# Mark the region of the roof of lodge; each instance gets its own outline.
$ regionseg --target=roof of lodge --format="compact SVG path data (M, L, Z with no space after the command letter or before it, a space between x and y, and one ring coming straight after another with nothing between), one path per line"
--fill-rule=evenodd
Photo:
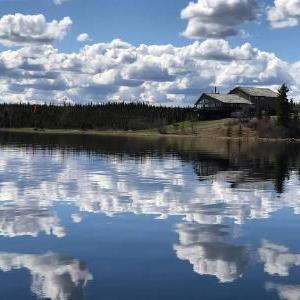
M247 94L251 96L264 97L278 97L278 94L272 90L268 88L263 88L247 87L243 87L239 86L239 87L234 88L231 92L238 89L238 90L242 91Z
M207 96L223 103L232 104L247 104L252 105L252 103L248 100L237 95L233 94L220 94L206 93L199 99L198 104L199 102L203 96L206 96Z

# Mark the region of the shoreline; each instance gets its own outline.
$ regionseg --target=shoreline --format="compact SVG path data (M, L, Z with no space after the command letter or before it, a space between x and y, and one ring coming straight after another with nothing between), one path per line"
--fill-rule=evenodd
M18 133L22 134L45 135L73 135L104 136L121 136L145 138L181 138L206 139L225 140L261 142L276 142L299 143L300 139L282 138L270 138L248 137L231 137L213 136L197 134L183 133L179 134L171 133L160 133L156 131L150 131L145 130L135 131L128 131L106 130L91 130L69 129L45 129L23 128L0 128L0 133Z

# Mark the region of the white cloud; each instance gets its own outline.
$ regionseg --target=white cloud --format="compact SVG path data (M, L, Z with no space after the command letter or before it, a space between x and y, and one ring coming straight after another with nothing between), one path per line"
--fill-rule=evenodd
M188 260L193 266L195 272L201 275L210 275L215 276L223 283L232 282L242 275L244 270L247 265L249 259L249 255L246 247L228 244L223 241L225 237L229 234L227 226L217 225L201 225L193 223L195 224L182 224L177 226L177 231L179 235L180 244L173 246L179 259Z
M7 148L2 150L0 161L0 178L5 178L5 182L0 187L0 203L3 208L1 224L9 223L7 227L3 226L1 233L6 236L36 235L40 232L57 235L62 225L54 218L49 218L51 210L55 203L62 200L72 204L82 212L104 213L110 215L121 213L128 213L171 216L180 216L189 222L195 222L201 224L220 224L227 218L234 220L238 225L249 219L256 219L269 218L272 213L284 207L291 207L300 215L300 187L296 190L298 179L296 173L290 175L290 182L281 198L278 198L270 182L251 182L250 186L242 186L240 190L232 188L232 184L239 173L239 185L247 178L247 174L232 172L220 172L214 176L213 181L209 178L201 184L191 178L190 174L183 172L180 160L166 159L163 162L146 157L143 162L138 164L134 161L102 160L95 165L92 161L86 160L80 161L57 150L45 161L44 152L38 151L33 159L26 149L20 149L16 151ZM30 220L28 226L21 227L22 223L13 212L23 211L24 219ZM261 188L262 184L268 184L265 191ZM31 229L30 223L37 224L35 229ZM145 191L143 182L149 182ZM27 170L21 177L19 175L22 170ZM16 182L16 175L22 178ZM11 202L9 208L4 204ZM43 170L49 170L46 176ZM214 239L215 243L223 240ZM32 221L39 218L40 222ZM158 179L162 183L157 185ZM213 211L209 207L216 207ZM124 176L128 179L125 183Z
M0 252L0 270L7 272L18 269L27 269L30 273L32 277L31 291L39 298L45 298L53 300L78 299L84 299L83 289L88 281L92 280L92 276L82 263L75 259L58 254L50 253L43 255L38 255L24 254Z
M33 156L26 146L15 149L14 143L2 146L0 160L0 178L3 182L0 186L0 235L13 237L27 235L36 236L43 233L60 237L66 234L57 216L53 213L58 203L69 203L74 207L71 217L74 223L80 222L85 212L105 214L109 216L125 213L142 214L162 217L175 216L187 223L177 225L176 230L179 236L179 242L173 247L178 258L189 262L197 274L216 276L221 282L231 282L242 276L250 258L247 246L239 245L232 239L234 232L227 226L222 224L230 219L236 224L241 224L250 219L260 219L269 218L274 212L286 207L294 208L295 214L300 214L300 186L297 172L291 172L284 191L280 198L276 193L272 182L250 177L252 172L232 171L218 171L218 163L213 167L216 172L200 181L196 180L191 168L197 169L197 160L190 164L182 164L182 160L167 156L162 159L154 159L149 155L140 160L124 160L117 156L95 160L83 156L79 159L63 149L53 149L50 156L39 146ZM260 258L264 262L266 271L271 275L276 274L287 275L291 267L299 265L299 254L293 253L286 247L264 242L259 250ZM224 146L222 142L218 143L208 141L205 146L216 151ZM269 154L275 155L269 147L260 150ZM201 154L201 143L194 150ZM245 154L245 147L238 150ZM251 154L258 150L253 146ZM103 152L107 150L104 145Z
M266 286L266 290L269 291L275 290L278 293L279 299L284 300L300 300L300 285L289 285L283 284L267 283Z
M80 214L76 213L75 213L71 215L72 220L74 223L78 223L82 222L82 216Z
M91 41L91 39L89 35L90 34L84 33L82 33L77 36L77 40L78 42L82 42Z
M258 251L261 260L264 264L264 268L267 273L271 275L285 276L289 276L289 272L292 267L296 266L300 266L300 254L291 253L288 248L284 246L271 243L267 241L263 241L261 247Z
M43 14L37 15L24 15L18 13L14 15L7 15L3 16L0 20L0 43L7 46L14 45L46 44L52 43L56 40L60 40L64 38L70 28L72 24L72 20L68 17L66 17L59 21L55 20L47 22Z
M268 8L267 15L270 23L273 28L283 28L296 26L299 24L300 16L300 0L275 0L274 2L274 6Z
M259 50L248 43L233 48L226 40L209 39L202 42L197 41L189 45L181 47L176 47L172 45L143 45L135 46L120 40L114 40L109 43L100 43L84 46L79 52L69 53L62 53L50 45L38 45L0 52L0 88L3 101L9 102L30 101L34 102L45 101L59 101L63 98L70 99L74 102L120 100L141 100L158 104L179 105L193 104L201 92L211 90L212 86L217 85L224 90L229 90L236 84L267 86L272 87L284 83L291 85L296 94L300 86L297 75L297 65L286 63L271 53Z
M195 39L205 37L219 38L237 35L239 32L238 27L249 21L253 21L257 18L258 8L256 0L200 0L190 2L187 7L182 10L181 14L181 18L188 21L187 27L183 33L184 36Z
M22 236L28 236L37 237L39 234L44 233L48 235L53 235L59 238L65 237L65 230L60 224L58 217L55 215L51 214L49 210L41 207L33 207L21 205L22 206L17 206L1 205L0 218L0 235L3 236L13 237Z

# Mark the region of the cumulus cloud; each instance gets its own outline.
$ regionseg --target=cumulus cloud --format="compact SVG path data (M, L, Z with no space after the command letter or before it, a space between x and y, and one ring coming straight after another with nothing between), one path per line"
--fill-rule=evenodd
M283 284L267 283L266 286L266 290L269 291L275 290L278 293L279 299L284 300L300 300L300 285L289 285Z
M11 206L7 205L1 205L0 218L0 235L3 236L13 237L22 236L28 236L37 237L39 234L44 233L48 235L53 235L59 238L65 237L65 230L60 224L59 220L57 216L50 213L48 209L39 207L18 206L18 205Z
M51 234L60 237L66 234L54 212L58 202L72 204L73 208L71 217L74 223L81 222L84 212L105 214L109 216L125 213L152 215L164 218L171 216L180 217L185 223L177 225L175 229L179 236L179 241L173 248L179 259L189 262L197 274L214 276L221 282L231 282L242 276L249 262L249 251L246 246L237 244L232 238L234 234L230 227L222 224L243 223L247 220L269 218L274 212L286 207L292 207L296 213L300 214L300 194L299 177L297 172L291 172L285 190L279 199L272 183L263 179L252 178L250 174L242 171L218 171L221 167L218 159L211 175L198 182L191 170L193 163L184 165L180 159L170 155L160 159L145 155L142 160L124 159L123 155L110 155L105 151L100 151L105 154L96 160L84 155L78 156L63 149L52 149L51 154L41 146L34 150L34 157L28 146L16 148L13 144L9 143L1 147L0 166L0 235L13 237L27 235L36 236L40 233ZM260 248L259 253L267 272L285 276L291 267L299 265L299 254L290 252L286 247L264 242ZM203 160L198 163L203 167ZM213 143L214 149L219 148ZM250 153L255 153L255 147ZM201 158L201 151L197 151ZM243 147L238 150L243 151Z
M291 86L293 90L297 91L300 84L297 80L297 67L282 60L272 53L259 50L248 43L233 48L227 41L220 39L209 39L202 42L197 41L189 45L181 47L176 47L172 45L141 45L135 46L118 39L107 43L100 43L83 46L78 52L70 53L62 53L51 45L43 45L27 46L19 49L0 52L0 88L2 95L1 100L8 102L30 101L34 102L45 101L55 101L60 102L63 97L75 102L120 100L129 101L141 100L157 104L180 105L193 104L201 92L210 90L216 85L227 91L237 84L274 87L285 82Z
M275 0L274 2L274 6L268 8L267 16L270 23L273 28L283 28L296 26L299 24L300 16L300 1L298 0Z
M189 3L187 7L182 10L181 14L181 18L188 21L187 27L183 33L184 36L194 39L206 37L215 38L220 38L237 35L239 32L238 27L247 22L253 21L257 18L258 8L256 0L197 0L199 1Z
M271 243L267 241L263 241L261 247L258 251L261 260L264 264L264 268L267 273L271 275L289 276L289 270L294 266L300 266L300 254L291 253L288 248L284 246Z
M82 222L82 216L80 214L76 213L75 213L71 215L72 220L74 223L78 223Z
M177 226L177 231L179 235L180 244L173 246L179 259L188 260L193 266L195 272L201 275L209 275L216 276L221 283L232 282L239 277L242 276L244 270L247 265L249 258L248 252L246 248L242 246L232 245L223 242L224 237L229 234L227 226L217 225L182 224Z
M290 175L290 183L279 200L270 182L252 182L245 185L240 190L232 188L232 183L236 182L237 172L219 172L214 175L214 179L208 178L201 184L192 179L191 175L183 171L181 162L170 157L163 160L154 160L149 157L144 158L142 163L137 163L132 160L99 160L96 165L93 161L85 160L81 161L58 150L53 152L45 162L45 152L37 151L33 159L26 149L19 149L15 151L6 148L1 150L0 167L0 178L4 181L0 188L0 203L3 210L1 224L7 223L7 227L3 225L1 233L7 236L36 235L40 232L44 232L58 236L63 231L59 221L49 212L57 202L65 201L74 205L81 212L103 213L110 215L125 213L171 216L180 216L189 222L193 222L201 224L221 224L225 219L229 218L239 225L249 219L256 219L269 218L272 213L284 207L292 207L296 213L300 214L300 188L295 188L298 183L297 173ZM238 181L240 185L248 176L240 172ZM22 215L29 223L26 227L17 215ZM81 218L75 215L72 220L77 221ZM9 200L10 206L6 206ZM144 182L148 183L145 188ZM21 179L16 181L16 177ZM40 218L40 222L35 221Z
M75 259L58 254L50 253L43 255L38 255L24 254L0 252L0 269L4 272L20 269L27 269L30 273L32 277L31 291L39 298L45 298L53 300L84 299L83 290L88 281L92 280L92 276L82 262Z
M25 15L17 13L13 15L7 15L3 16L0 20L0 43L7 46L14 45L44 44L52 43L56 40L60 40L64 38L70 28L72 24L72 20L68 17L66 17L59 21L55 20L47 22L43 14L37 15Z
M84 33L82 33L77 36L77 40L78 42L82 42L91 41L91 39L89 35L90 34Z

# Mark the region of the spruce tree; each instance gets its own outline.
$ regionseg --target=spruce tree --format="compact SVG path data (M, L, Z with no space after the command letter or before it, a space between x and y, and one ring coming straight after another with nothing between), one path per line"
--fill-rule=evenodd
M289 90L289 88L284 84L279 88L278 92L278 96L277 101L278 101L277 106L277 121L278 125L286 127L288 127L290 119L290 105L287 94L288 94Z

